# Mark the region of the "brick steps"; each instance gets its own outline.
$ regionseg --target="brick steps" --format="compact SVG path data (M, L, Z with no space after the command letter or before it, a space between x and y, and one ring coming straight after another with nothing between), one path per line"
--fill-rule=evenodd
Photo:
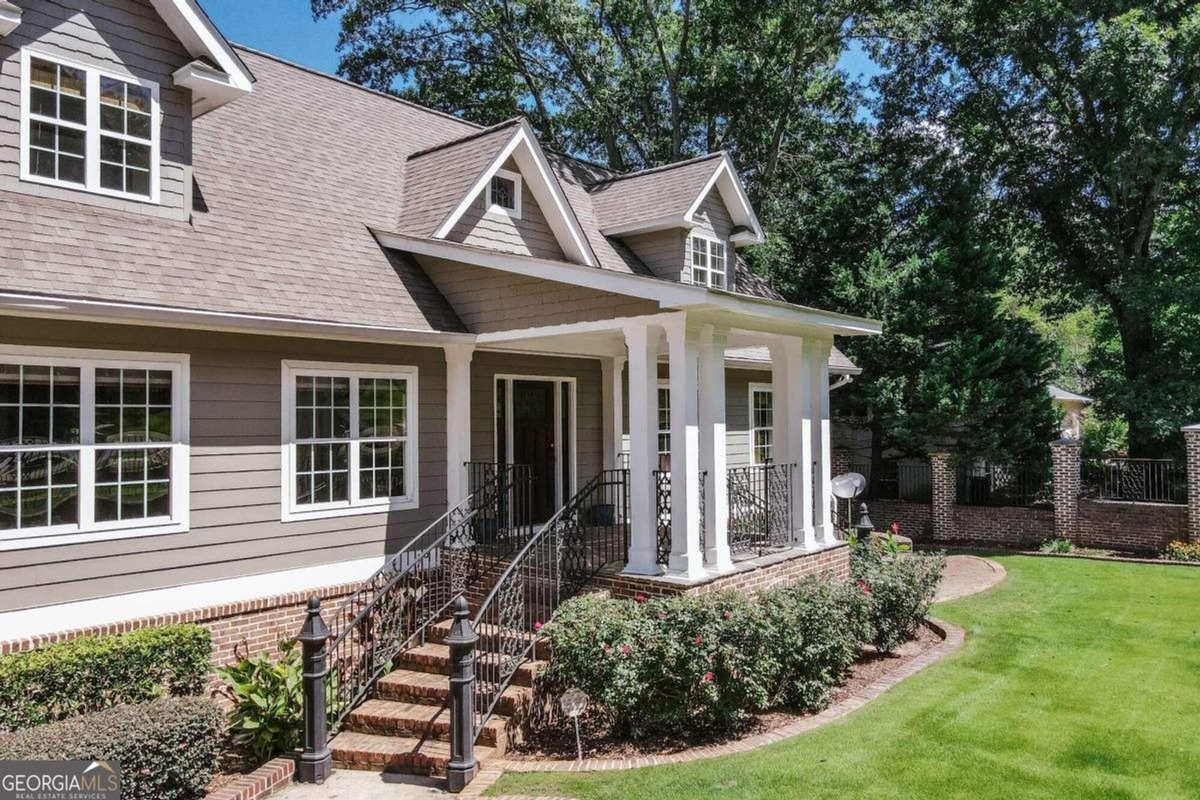
M396 657L397 665L403 669L416 672L423 672L445 676L449 675L450 658L449 647L443 644L430 642L405 651ZM545 665L545 661L530 661L519 667L513 677L512 684L518 686L531 686L538 673Z
M437 740L412 737L374 734L355 731L343 731L334 738L330 745L335 766L343 769L375 770L423 775L445 775L451 756L450 743ZM475 755L481 763L496 753L492 747L476 746Z
M379 699L369 699L356 708L348 717L346 723L347 730L384 736L410 737L449 741L451 727L448 707ZM485 725L478 741L483 745L504 751L511 740L506 730L510 719L502 716L493 716Z

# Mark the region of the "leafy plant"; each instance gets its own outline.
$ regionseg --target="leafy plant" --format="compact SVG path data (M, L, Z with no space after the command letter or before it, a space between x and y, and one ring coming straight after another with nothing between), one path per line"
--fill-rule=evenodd
M189 800L203 796L216 768L222 739L223 720L220 709L214 701L204 698L164 698L132 705L123 705L0 736L0 760L88 760L99 759L119 762L122 770L122 800Z
M1200 562L1200 542L1194 543L1175 541L1167 545L1162 555L1163 559L1178 561L1193 562Z
M229 729L236 743L254 763L262 763L279 754L293 749L300 743L303 733L303 702L302 653L293 640L279 645L280 658L274 661L265 652L232 665L218 668L217 673L226 684L225 693L236 705L229 719Z
M21 729L107 708L120 704L144 702L166 695L195 695L203 691L210 667L211 638L209 632L199 625L179 624L104 636L87 636L35 650L0 657L0 732Z
M859 590L867 597L868 641L881 652L890 652L913 636L928 613L944 571L946 562L944 553L904 553L894 556L885 545L877 542L869 546L861 546L851 551L851 576Z
M1042 543L1040 547L1040 552L1048 554L1067 554L1075 552L1075 545L1068 539L1059 537L1049 539Z

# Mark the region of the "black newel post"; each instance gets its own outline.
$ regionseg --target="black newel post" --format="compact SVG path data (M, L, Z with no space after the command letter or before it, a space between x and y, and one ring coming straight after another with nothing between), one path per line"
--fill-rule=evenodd
M469 608L466 600L461 595L454 603L454 623L444 641L450 650L451 673L450 681L451 693L451 759L448 766L447 789L454 793L461 792L475 777L478 767L474 752L474 709L475 647L478 637L469 618Z
M874 529L874 525L869 516L866 502L860 505L860 517L856 526L857 536L860 543L869 542Z
M297 771L297 780L306 783L323 783L331 773L331 753L328 747L327 735L326 679L327 675L325 647L330 634L320 612L320 600L313 596L309 602L306 620L298 637L303 649L303 682L304 748L300 756Z

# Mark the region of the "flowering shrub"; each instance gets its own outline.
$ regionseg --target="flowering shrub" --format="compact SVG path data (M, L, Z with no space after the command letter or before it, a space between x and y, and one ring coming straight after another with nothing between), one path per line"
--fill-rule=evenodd
M913 636L930 608L945 567L945 555L941 553L897 553L884 542L858 544L851 552L851 577L858 589L867 599L866 604L868 635L864 638L882 652L890 652Z
M736 592L622 601L583 596L566 602L542 632L552 644L552 658L544 680L551 691L574 687L583 689L618 734L635 738L668 731L735 728L751 712L782 706L806 709L822 707L857 655L859 637L865 630L866 604L858 588L814 578L789 587L765 591L752 600Z
M1190 543L1179 541L1169 543L1163 552L1162 558L1169 560L1195 562L1200 562L1200 543Z

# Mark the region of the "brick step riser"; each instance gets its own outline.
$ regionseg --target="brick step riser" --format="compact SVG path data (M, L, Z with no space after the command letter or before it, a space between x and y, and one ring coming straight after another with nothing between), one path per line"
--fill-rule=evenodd
M446 742L450 741L451 727L448 720L426 720L387 718L364 718L351 714L346 721L344 730L384 736L412 737ZM515 741L504 730L486 726L476 744L495 748L498 754L506 752L508 744Z
M434 707L444 705L449 700L449 688L416 687L393 684L380 684L376 691L376 697L382 700L409 703ZM519 718L525 711L520 698L503 696L498 704L495 713L502 716Z
M449 658L436 656L406 657L402 653L397 660L397 666L404 669L429 674L443 675L448 678L450 673ZM537 664L525 663L514 675L510 684L525 687L532 687L538 670Z

